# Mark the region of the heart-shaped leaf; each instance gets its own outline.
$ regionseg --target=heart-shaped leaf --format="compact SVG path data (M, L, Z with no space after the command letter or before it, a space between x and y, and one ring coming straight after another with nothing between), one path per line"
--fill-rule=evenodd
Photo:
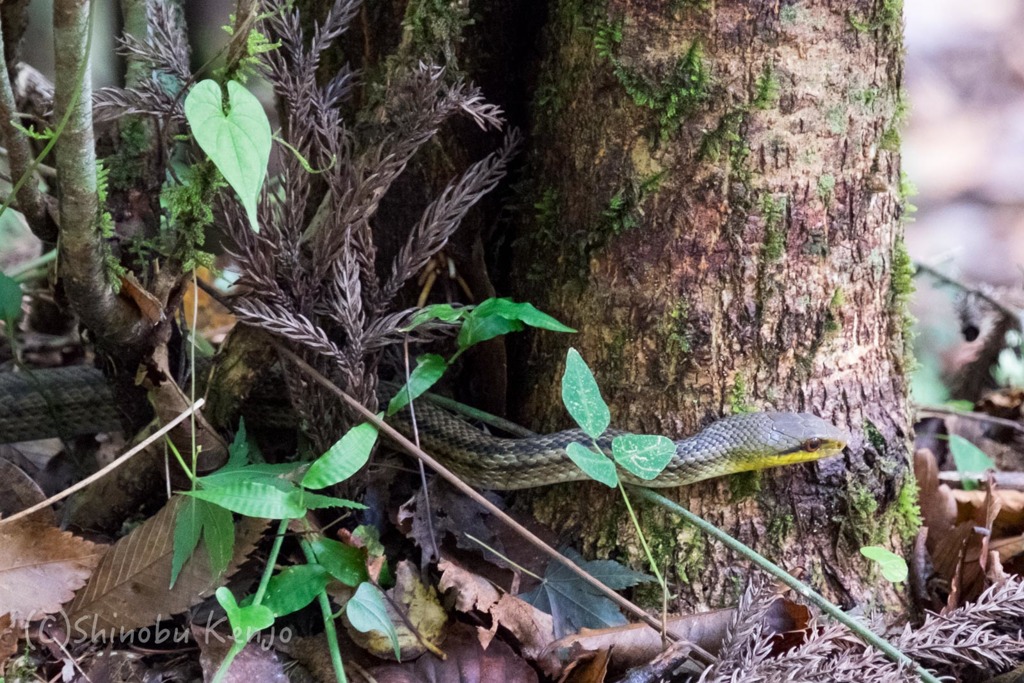
M239 196L253 230L259 232L257 216L257 200L266 175L272 139L269 121L258 99L236 81L227 82L228 109L225 113L221 87L215 81L208 79L195 84L184 101L184 112L197 142Z

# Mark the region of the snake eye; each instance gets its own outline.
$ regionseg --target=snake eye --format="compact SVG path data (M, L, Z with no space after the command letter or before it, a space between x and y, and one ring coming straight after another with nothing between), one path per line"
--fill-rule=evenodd
M803 448L805 451L812 452L817 451L822 445L822 439L815 437L810 439L809 439L803 443Z

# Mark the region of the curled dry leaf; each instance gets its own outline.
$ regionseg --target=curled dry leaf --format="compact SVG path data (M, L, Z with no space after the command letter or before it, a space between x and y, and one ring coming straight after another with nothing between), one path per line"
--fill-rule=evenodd
M72 599L75 591L85 584L103 552L102 547L30 518L0 525L0 546L4 551L0 559L0 615L10 615L14 625L21 625L27 621L59 611L62 604Z
M491 629L477 629L479 642L484 648L488 647L499 625L509 631L519 642L520 650L528 660L540 660L543 654L554 641L553 617L514 596L502 593L485 579L450 560L444 560L438 564L441 574L439 586L455 603L457 610L464 612L478 611L491 617Z
M441 644L446 634L447 614L440 604L436 589L420 581L414 566L406 560L396 566L396 585L386 593L403 610L405 615L422 639L435 646ZM395 612L392 602L386 604L388 615L395 627L398 637L402 661L418 657L428 648ZM347 632L354 641L370 653L383 659L394 659L394 651L391 642L384 633L374 630L363 633L351 627L346 620Z
M914 452L914 470L919 489L919 504L924 524L935 536L929 536L928 549L934 552L936 538L947 533L956 524L957 507L948 486L939 482L936 458L930 449L922 448Z

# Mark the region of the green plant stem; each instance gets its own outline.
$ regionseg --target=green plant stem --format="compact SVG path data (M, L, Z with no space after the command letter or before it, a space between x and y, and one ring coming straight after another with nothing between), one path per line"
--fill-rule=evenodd
M253 599L253 604L257 605L261 604L268 585L273 573L276 563L290 519L286 518L279 521L279 526L272 545L261 580Z
M22 283L31 278L35 271L55 261L57 257L57 250L53 249L41 255L16 267L7 274L17 282Z
M637 534L650 566L662 590L662 623L661 636L665 639L666 632L668 593L668 586L656 563L644 533L630 501L620 477L618 486L627 509L628 514Z
M865 643L876 648L898 664L907 666L915 670L920 679L926 683L940 683L939 679L895 647L885 639L876 634L848 615L835 605L768 559L680 505L648 489L630 486L634 493L643 499L661 506L683 517L685 521L718 540L732 550L746 557L789 587L821 610L847 627Z
M285 518L280 521L259 585L253 599L252 605L261 604L271 577L273 573L287 527L291 519ZM219 666L213 679L213 683L222 683L235 657L244 649L252 635L248 630L243 639L235 640Z
M331 609L326 587L317 595L325 630L325 634L337 683L347 683L347 680L341 655L334 620L334 615ZM317 560L310 544L307 540L303 540L300 544L308 563L315 564Z
M189 477L191 484L191 488L195 489L197 479L196 470L194 466L190 469L189 465L185 461L177 448L173 442L168 436L165 440L167 445L178 462L183 472Z

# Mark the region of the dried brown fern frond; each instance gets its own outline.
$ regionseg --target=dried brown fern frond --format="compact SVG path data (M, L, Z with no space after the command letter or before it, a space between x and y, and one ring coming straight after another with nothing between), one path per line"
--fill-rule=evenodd
M145 41L130 35L120 38L116 52L121 56L135 61L146 67L150 74L149 78L128 88L104 87L94 94L94 117L99 121L111 120L125 115L139 114L172 119L184 124L183 106L179 91L191 78L190 51L180 7L172 3L151 3L147 6L148 20L148 35Z
M703 672L700 683L723 683L727 681L742 681L746 683L776 683L780 681L883 683L919 680L914 672L891 661L885 655L861 642L844 625L812 623L809 628L810 634L803 644L776 657L771 657L771 650L760 626L765 612L776 596L753 583L744 596L729 638L717 662ZM916 661L944 676L957 680L965 673L991 674L1006 670L1024 661L1024 638L1020 635L1024 620L1024 582L1017 576L991 587L976 600L944 616L930 614L920 627L905 626L898 634L888 636L894 646ZM870 625L878 633L881 622Z
M384 349L407 338L404 329L416 311L395 311L399 291L450 239L470 209L503 178L518 143L518 135L507 135L502 146L455 177L425 209L415 225L392 225L378 218L379 204L416 154L452 117L465 116L484 129L499 130L504 124L500 108L486 102L476 87L447 77L443 68L423 63L391 72L383 95L347 122L341 108L357 78L350 68L344 66L322 86L318 84L317 72L324 50L344 32L359 6L354 0L338 0L307 42L296 13L282 0L265 1L263 29L280 48L265 54L265 73L285 107L281 134L288 146L278 148L280 172L261 197L259 206L260 234L253 233L233 197L225 199L222 206L232 254L241 270L237 285L244 294L233 305L242 320L296 344L310 362L348 391L373 405L375 398L377 366ZM298 409L315 432L312 437L323 447L339 433L332 400L318 387L295 381L290 387ZM402 245L391 262L381 256L378 239ZM436 333L444 324L435 323L417 330L414 337L421 339Z

